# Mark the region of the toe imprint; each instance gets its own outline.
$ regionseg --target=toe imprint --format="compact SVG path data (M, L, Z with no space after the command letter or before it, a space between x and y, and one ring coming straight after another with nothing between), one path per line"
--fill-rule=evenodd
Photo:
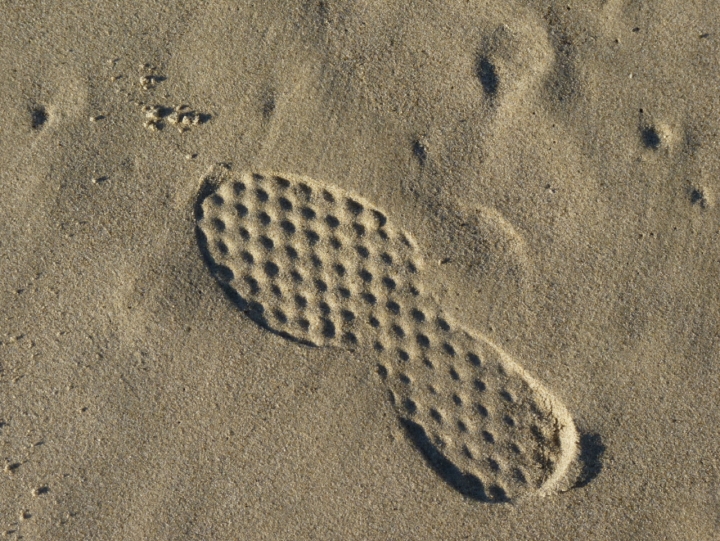
M461 493L482 501L505 502L533 493L548 493L561 484L576 453L575 427L564 407L499 349L450 321L425 291L422 257L409 233L393 227L384 213L364 199L310 179L270 174L236 174L218 167L205 178L196 206L197 234L202 253L220 284L249 316L272 331L299 342L316 346L371 347L378 355L377 373L387 387L406 433L440 475Z

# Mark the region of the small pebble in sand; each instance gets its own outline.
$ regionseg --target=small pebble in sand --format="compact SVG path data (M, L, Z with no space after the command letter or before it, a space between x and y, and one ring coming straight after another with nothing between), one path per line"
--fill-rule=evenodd
M149 90L155 87L160 80L160 79L152 75L144 75L140 77L140 81L141 87L145 90Z
M153 106L147 105L142 108L142 110L145 114L146 118L150 119L152 121L159 121L161 118L161 111L159 106Z

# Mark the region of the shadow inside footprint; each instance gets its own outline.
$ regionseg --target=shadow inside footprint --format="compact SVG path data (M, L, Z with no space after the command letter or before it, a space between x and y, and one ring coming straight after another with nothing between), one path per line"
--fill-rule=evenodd
M407 419L401 419L401 423L405 429L408 436L421 452L428 463L445 482L463 495L474 500L489 503L501 503L508 502L509 498L503 489L497 486L491 486L486 490L484 485L475 475L464 473L444 456L438 448L433 444L422 426Z
M580 488L587 485L600 474L603 468L602 457L607 447L603 444L601 434L593 433L586 433L581 435L580 442L580 455L578 460L582 466L582 470L573 488Z
M235 277L233 271L229 268L216 262L210 252L206 235L198 225L204 214L202 205L205 200L214 194L217 188L210 179L206 179L199 190L194 207L194 216L196 223L195 231L197 243L203 260L229 300L233 302L239 310L245 313L252 321L271 332L293 342L309 346L317 346L309 341L300 339L287 333L277 330L270 325L265 316L265 307L260 303L248 300L242 297L230 283Z

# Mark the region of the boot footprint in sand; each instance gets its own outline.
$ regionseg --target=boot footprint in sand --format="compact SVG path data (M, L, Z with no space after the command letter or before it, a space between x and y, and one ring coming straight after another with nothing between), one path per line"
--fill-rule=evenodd
M477 501L506 502L531 494L545 494L561 488L576 453L577 437L573 421L563 405L493 344L450 320L429 294L424 283L422 258L409 234L393 226L384 213L365 200L308 178L262 173L237 174L218 167L205 177L195 207L198 241L205 260L222 287L249 317L279 335L308 345L374 349L378 360L377 369L406 433L430 463L455 489Z

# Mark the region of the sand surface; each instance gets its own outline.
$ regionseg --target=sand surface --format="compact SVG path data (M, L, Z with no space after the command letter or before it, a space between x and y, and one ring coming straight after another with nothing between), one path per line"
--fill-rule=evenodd
M711 0L359 2L95 2L0 2L0 533L13 540L310 539L720 540L720 50L720 7ZM422 262L422 299L464 332L451 339L494 350L521 390L512 405L519 412L534 400L556 434L542 445L544 465L518 498L477 498L453 484L452 469L422 452L401 405L388 400L389 384L369 326L348 346L325 334L286 332L248 311L240 283L223 281L216 240L199 210L211 189L230 190L213 177L219 171L237 181L252 174L288 176L295 191L302 181L382 212L390 231L406 233ZM449 397L475 367L466 366L437 388ZM520 467L519 459L501 455L502 475ZM462 469L464 457L440 446L441 454ZM472 424L468 446L488 444ZM456 431L447 405L441 430ZM496 372L484 382L503 393ZM276 308L270 296L260 303L268 315ZM535 429L518 417L512 430ZM203 248L204 230L214 244Z

